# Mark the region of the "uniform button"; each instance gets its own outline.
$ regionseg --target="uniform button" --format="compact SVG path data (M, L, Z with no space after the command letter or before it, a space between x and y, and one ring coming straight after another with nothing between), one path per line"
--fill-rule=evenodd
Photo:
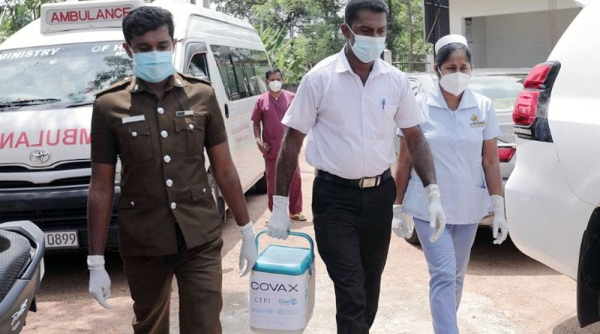
M137 91L138 90L138 86L137 83L134 87L134 91Z
M177 86L181 86L181 81L178 79L176 79L176 84Z
M188 126L190 130L193 130L194 129L194 125L193 124L189 124L189 126Z
M171 157L169 155L165 155L163 159L165 162L166 163L170 163L171 161Z
M133 201L131 201L130 204L130 206L133 206L131 207L135 206L135 202Z
M206 193L207 189L205 188L203 188L203 193Z
M137 137L138 133L134 131L131 133L132 137Z
M157 110L158 113L160 114L164 114L164 109L161 107L160 106Z
M164 130L162 132L161 130L161 135L163 138L167 138L168 136L168 132Z
M172 210L176 209L177 205L175 202L172 202L170 206Z
M168 179L166 180L166 184L168 187L172 187L173 183L174 182L170 179Z

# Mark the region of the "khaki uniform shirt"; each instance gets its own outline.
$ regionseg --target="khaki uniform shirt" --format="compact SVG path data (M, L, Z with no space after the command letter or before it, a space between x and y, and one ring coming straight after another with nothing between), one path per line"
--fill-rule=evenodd
M206 82L196 78L175 74L168 79L165 95L160 101L151 91L145 82L134 77L114 85L98 94L94 104L91 131L91 158L94 163L116 164L118 155L122 161L121 194L119 204L119 245L122 256L157 256L177 253L176 223L179 225L188 248L192 248L214 240L221 235L221 224L207 178L204 149L227 141L226 128L213 88Z

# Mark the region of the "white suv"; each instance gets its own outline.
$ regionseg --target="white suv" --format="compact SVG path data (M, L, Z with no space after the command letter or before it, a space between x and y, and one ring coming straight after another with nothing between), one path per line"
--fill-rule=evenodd
M600 320L600 50L600 38L597 33L600 14L600 1L589 1L587 5L570 25L550 55L548 61L534 67L524 83L524 88L516 102L513 115L517 136L517 163L505 188L507 215L511 237L518 248L529 256L577 280L578 321L582 327Z

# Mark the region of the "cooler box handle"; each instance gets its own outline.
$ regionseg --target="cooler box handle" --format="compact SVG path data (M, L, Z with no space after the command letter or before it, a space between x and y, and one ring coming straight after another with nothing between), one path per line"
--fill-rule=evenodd
M302 232L298 232L290 231L288 232L290 236L295 236L303 238L307 240L310 246L310 250L312 258L314 259L314 243L312 239L308 234ZM267 233L266 229L258 233L255 238L255 243L257 251L258 251L259 247L259 237L262 235Z

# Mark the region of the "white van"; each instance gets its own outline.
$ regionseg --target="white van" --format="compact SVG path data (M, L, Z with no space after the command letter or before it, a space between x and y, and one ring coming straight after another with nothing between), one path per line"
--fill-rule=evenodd
M534 67L524 83L524 89L517 98L513 115L517 136L517 162L505 188L507 218L511 237L517 247L527 255L572 278L577 280L577 295L578 321L582 327L600 320L600 91L598 81L600 77L600 40L597 36L598 20L600 13L600 1L587 1L585 8L581 11L562 36L546 62Z
M121 26L122 18L135 7L146 5L142 0L107 0L44 4L41 9L41 18L29 24L0 45L0 221L31 220L45 232L47 249L87 248L86 202L91 170L90 159L90 132L92 105L95 93L131 75L132 63L121 46L124 40ZM208 78L212 81L226 124L231 152L245 192L259 181L264 186L264 160L255 145L250 116L257 96L267 90L262 77L270 65L260 37L249 23L202 7L179 1L162 0L150 4L168 9L175 18L175 36L178 40L174 55L174 66L182 73ZM115 206L107 242L107 248L117 248L117 214ZM221 216L225 219L225 204L213 180L213 190ZM120 191L118 185L120 170L118 165L115 189L115 204Z

